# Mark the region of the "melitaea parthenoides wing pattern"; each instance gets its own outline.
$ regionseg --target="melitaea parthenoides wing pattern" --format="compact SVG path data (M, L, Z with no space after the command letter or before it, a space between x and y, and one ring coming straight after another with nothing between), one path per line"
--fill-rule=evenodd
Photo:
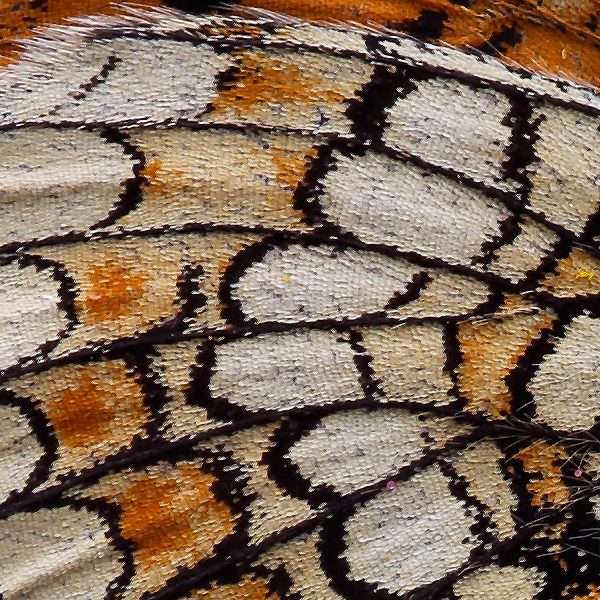
M202 598L378 599L593 598L599 594L596 481L600 463L596 426L600 327L598 151L600 101L589 89L507 68L494 60L375 31L316 26L283 18L191 17L168 10L91 20L84 25L53 29L32 43L21 61L0 75L0 246L1 353L0 586L3 599Z

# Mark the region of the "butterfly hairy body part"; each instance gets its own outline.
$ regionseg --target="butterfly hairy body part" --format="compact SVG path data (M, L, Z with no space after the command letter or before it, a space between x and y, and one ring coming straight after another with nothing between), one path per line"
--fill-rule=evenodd
M258 18L195 17L172 11L132 11L130 15L50 30L33 41L20 61L0 74L0 315L0 502L0 590L3 598L152 599L292 598L571 599L598 597L599 585L597 476L600 466L597 419L599 344L599 98L589 89L507 67L492 59L376 31L309 24L275 15Z

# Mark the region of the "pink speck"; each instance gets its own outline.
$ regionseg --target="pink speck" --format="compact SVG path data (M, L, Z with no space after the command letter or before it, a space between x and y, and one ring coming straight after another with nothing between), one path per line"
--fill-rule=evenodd
M387 482L386 487L388 490L392 490L395 489L396 485L396 482L392 480L391 480Z
M582 469L578 468L579 469L576 469L574 473L575 477L581 477L583 473Z

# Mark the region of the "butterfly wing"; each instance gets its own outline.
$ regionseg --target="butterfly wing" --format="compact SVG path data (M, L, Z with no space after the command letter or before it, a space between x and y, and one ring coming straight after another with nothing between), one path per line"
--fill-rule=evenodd
M0 249L2 474L0 478L0 587L4 598L325 598L479 598L483 597L546 598L596 592L595 504L598 335L598 98L587 89L508 68L492 59L369 31L309 25L275 17L248 21L234 17L201 18L162 10L52 31L0 77L0 142L3 159Z

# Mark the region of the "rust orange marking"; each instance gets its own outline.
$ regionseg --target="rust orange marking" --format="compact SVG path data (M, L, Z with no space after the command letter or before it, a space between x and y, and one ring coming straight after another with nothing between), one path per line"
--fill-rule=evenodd
M55 435L64 449L78 455L87 455L91 446L98 446L97 455L103 447L110 451L127 443L135 433L139 433L150 416L144 404L142 390L133 377L126 371L125 365L121 360L87 364L83 366L74 365L58 368L51 372L53 376L48 384L44 387L44 377L40 378L38 388L46 403L45 411L53 427ZM52 389L57 387L57 380L61 383L59 390Z
M317 149L313 148L305 155L303 155L290 149L289 151L283 151L278 154L275 154L272 158L273 163L277 166L278 170L276 181L285 185L293 189L304 179L311 158L316 158L317 154Z
M546 441L539 440L517 453L514 457L522 462L524 470L528 473L540 475L540 479L529 483L526 487L532 496L532 505L540 507L549 504L556 506L564 506L570 499L570 492L568 487L564 484L561 467L570 457L569 453L559 445L549 445Z
M512 371L521 357L533 340L537 339L543 330L552 326L554 314L548 311L544 313L526 314L516 314L512 316L481 321L465 321L459 325L458 338L463 360L457 370L460 393L469 401L464 410L471 412L484 412L496 419L510 413L512 396L504 380ZM514 310L509 300L505 310Z
M158 159L154 159L146 165L140 175L147 179L146 185L152 185L156 184L159 180L158 174L161 169L162 165L161 161Z
M267 106L276 102L311 105L320 100L330 104L339 103L347 97L343 94L332 89L324 90L319 88L323 81L323 76L318 70L310 72L300 70L297 66L289 62L289 57L279 56L256 50L258 51L236 53L240 65L233 81L228 83L213 102L214 110L211 114L211 118L218 117L221 112L232 110L239 116L252 111L259 107Z
M262 579L252 580L246 576L238 583L219 586L206 591L196 591L190 595L189 600L230 600L237 598L248 600L278 600L280 595L271 594L268 589L266 581Z
M228 506L214 497L210 487L216 481L214 477L201 471L192 463L180 463L169 472L158 475L148 475L131 486L120 500L121 513L120 525L123 536L133 542L136 560L148 571L154 566L183 563L191 566L203 558L213 555L214 546L234 531L235 520Z
M175 169L165 169L161 160L159 158L151 160L139 174L147 180L141 184L143 188L148 188L148 193L156 195L159 194L167 194L172 193L173 186L180 191L186 191L187 186L180 181L185 174L184 171Z
M67 387L61 397L49 404L48 415L62 443L68 447L74 447L88 443L92 440L100 439L110 431L110 427L116 415L116 407L111 400L111 393L98 387L98 382L91 377L90 373L85 371L80 374L79 384L73 389Z
M90 286L75 302L75 307L80 318L87 324L95 324L110 320L115 320L120 317L132 313L135 308L135 303L142 298L147 291L146 283L149 279L148 273L134 269L133 266L123 265L123 259L117 256L113 258L109 257L105 263L92 265L86 274Z

